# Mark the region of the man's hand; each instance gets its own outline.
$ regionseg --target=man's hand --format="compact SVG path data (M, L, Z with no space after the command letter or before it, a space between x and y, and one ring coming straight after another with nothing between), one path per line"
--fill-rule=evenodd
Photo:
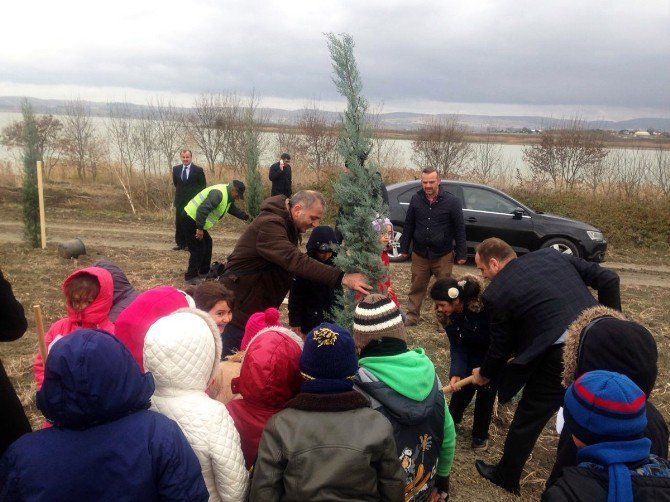
M202 240L204 236L204 231L201 229L196 229L195 236L196 239L198 240Z
M345 273L342 279L342 285L347 287L362 294L366 295L372 290L372 286L366 282L367 279L364 274L360 273Z
M406 258L408 258L410 256L409 253L400 253L400 255Z
M457 264L462 265L466 264L467 260L467 258L459 258L456 262Z
M452 392L456 392L459 390L461 390L456 387L456 383L460 381L462 377L458 376L452 376L450 379L449 384L452 390Z
M490 381L490 379L485 377L480 374L480 368L478 367L473 369L472 374L474 378L473 377L473 382L474 384L479 386L483 386L487 385Z

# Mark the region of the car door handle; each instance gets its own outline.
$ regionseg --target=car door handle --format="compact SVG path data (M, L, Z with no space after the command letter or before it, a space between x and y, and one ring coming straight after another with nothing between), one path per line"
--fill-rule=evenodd
M467 218L466 217L466 221L470 223L474 223L477 222L477 218L472 216Z

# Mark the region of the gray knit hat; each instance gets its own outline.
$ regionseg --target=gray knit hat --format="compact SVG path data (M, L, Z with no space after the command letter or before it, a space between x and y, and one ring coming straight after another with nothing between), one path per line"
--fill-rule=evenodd
M373 340L381 340L382 337L389 337L396 338L406 341L406 333L402 318L399 309L391 299L387 296L379 294L370 294L363 299L356 307L354 317L353 333L357 346L361 348L365 347Z

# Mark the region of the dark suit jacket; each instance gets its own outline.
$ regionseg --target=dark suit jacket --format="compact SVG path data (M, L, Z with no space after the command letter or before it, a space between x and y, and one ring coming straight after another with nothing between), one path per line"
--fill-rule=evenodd
M620 310L619 277L615 272L573 256L560 253L551 248L546 248L525 255L511 261L497 274L483 294L482 299L491 316L491 343L480 370L482 375L488 378L495 377L501 372L510 356L514 356L510 366L522 365L532 368L533 361L545 352L558 339L583 310L599 303ZM598 290L598 301L593 296L588 287Z
M173 183L175 187L175 208L179 209L183 209L188 202L206 187L206 183L205 174L202 168L194 164L191 164L188 180L184 183L181 178L183 165L180 164L173 167Z

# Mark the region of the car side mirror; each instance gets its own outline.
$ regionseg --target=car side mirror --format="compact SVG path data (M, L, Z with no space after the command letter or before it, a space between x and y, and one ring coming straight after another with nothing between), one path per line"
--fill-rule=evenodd
M524 211L522 208L518 207L516 208L515 208L512 214L513 214L513 219L522 219L523 213L524 215Z

